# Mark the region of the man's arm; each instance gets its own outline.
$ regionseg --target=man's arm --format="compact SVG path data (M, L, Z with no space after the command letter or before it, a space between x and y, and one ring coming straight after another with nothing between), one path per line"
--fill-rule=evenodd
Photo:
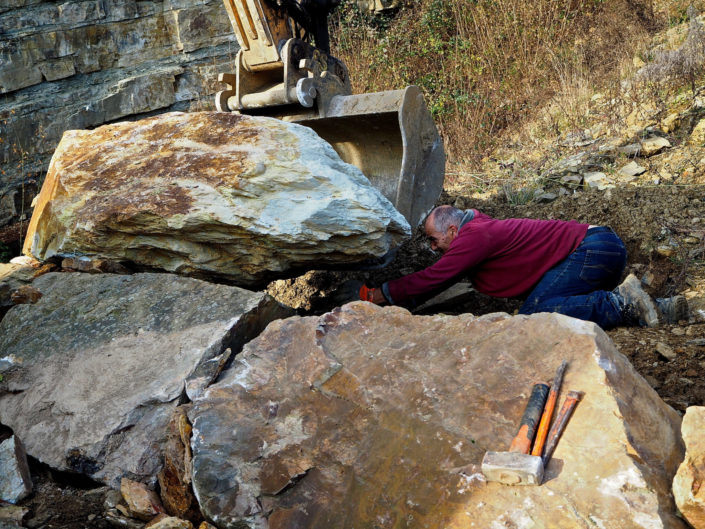
M483 239L487 237L484 232L479 230L475 230L471 232L467 232L458 237L451 245L448 251L434 264L421 271L384 283L379 292L374 294L374 299L382 303L387 302L393 304L407 304L415 298L429 295L447 288L481 262L489 255L490 247Z

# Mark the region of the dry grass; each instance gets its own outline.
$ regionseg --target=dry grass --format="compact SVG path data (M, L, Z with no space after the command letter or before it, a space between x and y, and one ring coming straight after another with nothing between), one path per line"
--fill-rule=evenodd
M553 108L548 125L557 131L584 126L591 95L600 90L613 99L626 97L619 81L631 64L633 56L643 49L654 32L683 19L688 3L673 0L656 5L650 0L535 0L477 0L462 2L451 0L422 0L406 3L394 18L372 19L359 13L351 0L344 0L333 22L333 53L345 61L351 72L356 93L398 88L415 83L422 88L441 132L451 161L472 167L495 148L509 132L516 131L527 119L535 119L547 106Z

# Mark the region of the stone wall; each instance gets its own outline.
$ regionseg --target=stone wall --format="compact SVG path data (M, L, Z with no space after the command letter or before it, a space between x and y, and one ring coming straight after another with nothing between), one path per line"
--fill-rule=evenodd
M52 154L64 131L71 129L89 129L108 122L136 119L152 114L175 110L205 110L214 108L212 95L218 90L217 76L220 71L234 72L234 61L238 46L221 0L4 0L0 4L0 228L30 216L29 206L40 186Z

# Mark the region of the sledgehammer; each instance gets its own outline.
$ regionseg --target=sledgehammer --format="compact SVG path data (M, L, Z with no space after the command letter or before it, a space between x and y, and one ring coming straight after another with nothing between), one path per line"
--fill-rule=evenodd
M543 478L543 463L541 457L528 454L542 414L549 390L548 384L535 384L521 420L519 431L512 442L508 452L487 452L483 459L481 469L488 481L495 481L512 485L540 485Z

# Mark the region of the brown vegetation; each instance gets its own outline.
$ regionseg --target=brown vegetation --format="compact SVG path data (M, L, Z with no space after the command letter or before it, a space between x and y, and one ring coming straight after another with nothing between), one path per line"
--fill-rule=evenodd
M623 69L631 66L632 57L643 49L656 31L686 20L689 2L677 0L656 4L651 0L578 0L526 2L522 0L477 0L466 2L443 0L407 1L393 16L372 18L360 13L354 0L345 0L335 15L332 52L346 63L353 74L353 89L356 93L399 88L412 83L421 87L442 133L451 162L474 166L500 143L504 131L514 131L522 122L535 116L553 98L565 107L564 117L574 126L580 125L572 108L584 94L607 90L618 91Z

